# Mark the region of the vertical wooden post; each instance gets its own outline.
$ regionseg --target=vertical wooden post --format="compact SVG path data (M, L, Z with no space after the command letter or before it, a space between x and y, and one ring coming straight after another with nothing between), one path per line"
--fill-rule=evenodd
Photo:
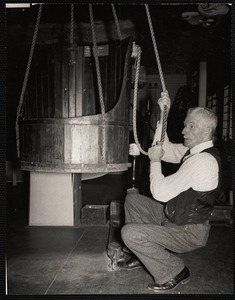
M62 65L62 105L62 118L68 118L69 114L69 110L68 106L69 100L69 83L68 79L69 75L69 54L67 48L63 48Z
M74 222L74 226L80 225L81 223L81 212L82 204L81 185L81 173L74 173L72 174L73 178L73 206Z
M199 77L199 85L198 102L198 106L206 107L204 106L206 106L207 88L207 62L200 62Z
M74 59L76 59L76 63L74 66L74 88L73 92L75 100L75 116L77 117L82 116L83 112L83 86L82 82L83 76L82 78L83 70L83 47L79 47L76 51L76 55L75 55ZM73 178L73 187L74 219L74 225L80 225L81 223L81 215L80 217L82 205L81 183L81 173L74 173L72 174Z
M75 47L72 47L68 50L70 51L69 64L69 99L68 116L71 117L75 117L76 115L75 109L76 99L76 54L75 50L76 51Z
M75 92L76 98L75 111L76 117L82 116L83 114L83 63L84 47L78 47L76 53L76 77L75 88L76 88Z

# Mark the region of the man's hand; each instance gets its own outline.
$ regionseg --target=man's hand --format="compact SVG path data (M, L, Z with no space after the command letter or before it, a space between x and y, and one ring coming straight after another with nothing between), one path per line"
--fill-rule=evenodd
M160 142L159 141L156 145L148 149L148 155L152 163L153 162L160 162L162 157L163 157L164 153L163 149L162 148L162 143Z
M168 111L169 111L171 103L169 96L168 91L163 92L161 94L161 98L159 98L158 103L160 107L162 113L164 110L164 106L167 106Z
M152 145L153 146L161 140L162 130L163 121L163 117L164 107L166 106L168 111L167 112L168 114L170 107L171 103L168 92L166 91L161 93L161 98L159 98L158 103L160 107L161 111L161 115L160 119L157 123L157 125L153 140Z

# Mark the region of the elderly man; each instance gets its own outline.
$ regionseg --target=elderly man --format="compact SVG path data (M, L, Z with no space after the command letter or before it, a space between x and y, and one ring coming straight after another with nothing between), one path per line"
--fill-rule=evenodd
M150 148L148 152L150 160L150 189L154 199L146 197L137 193L128 193L125 200L125 225L122 229L122 237L125 244L134 255L129 260L119 263L119 267L130 270L144 265L154 278L154 282L148 284L148 288L156 292L174 289L179 283L185 283L189 280L190 274L182 259L175 254L187 252L205 246L209 235L210 225L208 220L212 211L214 202L218 196L220 188L220 162L219 153L213 145L213 138L217 124L217 119L214 113L206 108L197 107L188 110L183 129L184 144L174 144L170 142L167 135L163 144L158 143ZM169 176L163 176L161 168L161 160L173 163L181 163L177 172ZM162 94L158 102L162 111L165 104L170 109L170 100L167 92ZM155 135L159 135L160 125Z

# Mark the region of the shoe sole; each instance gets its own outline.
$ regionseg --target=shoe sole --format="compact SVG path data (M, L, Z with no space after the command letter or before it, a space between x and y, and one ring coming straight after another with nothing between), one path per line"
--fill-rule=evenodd
M121 267L119 266L120 269L125 270L131 271L132 270L142 268L144 267L140 265L141 266L136 266L131 268Z
M191 279L190 276L189 277L181 281L179 284L187 284L190 280ZM176 288L178 286L177 284Z
M142 269L144 267L142 266L137 266L135 267L126 269L129 271L136 269Z
M173 290L179 286L180 284L184 284L183 285L188 283L190 280L191 279L190 276L188 277L177 284L177 285L170 289L161 289L163 290L159 289L158 290L156 289L157 290L148 287L148 289L154 292L165 292Z

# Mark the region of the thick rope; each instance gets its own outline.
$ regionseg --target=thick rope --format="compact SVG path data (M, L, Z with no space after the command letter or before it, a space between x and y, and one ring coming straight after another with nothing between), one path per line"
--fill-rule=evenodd
M89 9L91 25L92 32L93 46L93 50L95 61L96 70L97 76L98 89L99 95L100 104L101 108L102 120L102 160L105 161L106 151L106 143L105 124L105 108L103 96L100 69L99 63L98 50L96 38L94 20L92 6L92 4L89 4Z
M111 4L112 10L116 25L117 31L119 38L119 40L122 40L122 36L119 22L117 16L114 4Z
M20 150L19 131L19 126L18 122L19 118L22 114L21 110L22 108L23 103L27 84L30 70L32 60L35 46L37 37L38 30L40 22L41 15L42 9L43 4L40 4L38 14L36 23L33 37L31 47L28 61L24 79L19 102L17 109L16 116L16 124L15 122L16 128L16 140L17 156L19 159L20 155Z
M148 20L151 36L153 44L155 54L158 67L160 79L161 80L162 90L165 91L166 89L163 74L160 59L157 46L155 37L153 28L150 14L148 6L148 4L145 4L145 7Z
M153 28L150 14L148 4L145 4L145 7L149 25L152 40L155 54L158 67L161 84L163 92L167 91L166 90L166 88L163 75L160 59L158 51L155 37ZM164 107L163 116L163 125L162 129L161 142L163 142L165 138L167 123L167 118L168 114L167 107Z
M164 142L166 133L167 125L168 110L166 106L164 106L163 117L163 121L162 130L161 137L160 141L163 142Z
M73 43L74 37L74 4L71 4L71 10L70 25L70 45L74 44Z

